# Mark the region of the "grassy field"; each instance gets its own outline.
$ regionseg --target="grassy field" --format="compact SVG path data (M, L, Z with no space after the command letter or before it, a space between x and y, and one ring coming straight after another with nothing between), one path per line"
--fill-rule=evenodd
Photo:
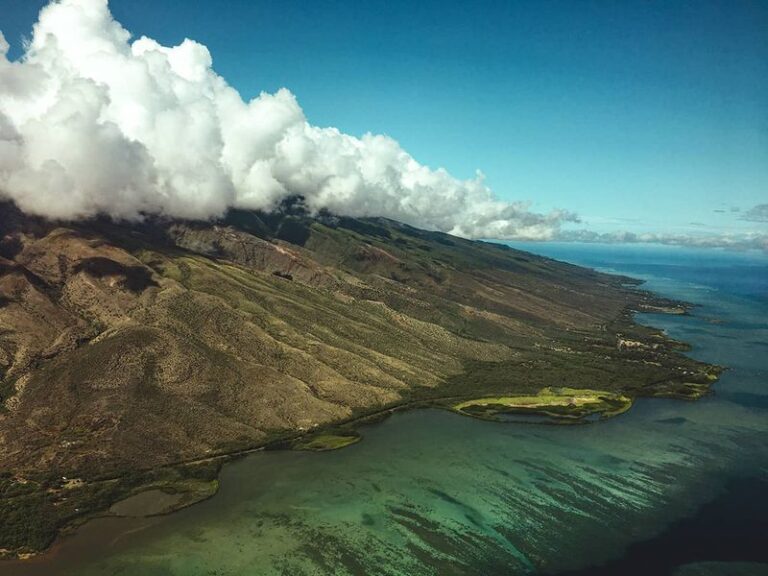
M361 437L356 434L338 434L325 433L307 437L295 442L292 446L294 450L315 451L326 451L340 449L356 443L360 441Z
M628 410L632 404L631 398L623 395L599 390L547 387L532 395L488 397L466 400L455 404L451 407L457 412L474 416L491 417L506 413L528 413L541 414L554 417L581 418L595 414L599 414L603 417L615 416Z

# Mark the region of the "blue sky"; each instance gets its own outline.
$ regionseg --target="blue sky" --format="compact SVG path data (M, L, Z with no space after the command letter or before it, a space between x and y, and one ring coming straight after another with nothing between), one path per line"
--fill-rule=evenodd
M467 178L480 168L499 197L509 200L530 200L534 210L545 211L556 207L576 211L591 230L670 232L768 231L768 224L740 220L740 213L768 201L768 2L475 2L471 3L413 2L294 1L266 2L250 1L110 0L113 16L136 35L146 34L166 44L176 44L188 36L210 47L216 70L246 97L285 86L295 93L312 123L359 135L369 131L391 135L420 161ZM28 34L42 0L0 0L0 26L18 55L21 36Z

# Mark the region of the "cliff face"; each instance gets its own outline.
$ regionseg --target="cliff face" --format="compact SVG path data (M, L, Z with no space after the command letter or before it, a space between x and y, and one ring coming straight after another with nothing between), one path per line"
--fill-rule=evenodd
M532 391L545 386L600 387L630 394L695 396L690 382L707 382L706 367L678 355L658 333L632 324L628 311L650 302L650 297L625 286L627 281L493 244L468 241L383 220L309 216L293 205L273 214L234 212L216 223L150 221L133 225L104 221L59 225L26 217L8 203L0 206L0 471L26 476L108 477L258 445L285 432L302 430L412 400ZM619 338L645 344L635 347L619 346Z

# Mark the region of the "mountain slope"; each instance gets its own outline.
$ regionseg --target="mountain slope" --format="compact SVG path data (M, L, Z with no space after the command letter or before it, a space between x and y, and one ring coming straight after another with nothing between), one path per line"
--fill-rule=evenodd
M0 469L5 473L7 496L28 498L30 483L55 496L12 508L21 515L11 536L0 535L0 548L35 548L47 542L52 528L31 539L37 520L25 521L31 510L54 516L51 527L108 504L125 490L73 498L81 505L51 512L61 494L61 476L97 483L256 446L294 433L414 401L533 392L550 385L615 390L626 394L695 397L711 379L710 368L679 355L676 346L655 331L632 324L630 311L649 306L674 307L626 285L628 281L500 246L415 229L389 220L340 218L325 213L311 218L296 200L273 214L235 211L216 224L153 220L138 224L120 224L105 220L59 225L25 216L9 204L0 204Z

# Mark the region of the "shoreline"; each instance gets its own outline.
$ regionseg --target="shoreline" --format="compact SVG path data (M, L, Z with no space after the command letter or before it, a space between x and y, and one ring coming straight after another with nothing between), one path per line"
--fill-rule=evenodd
M207 456L174 462L143 472L142 480L120 492L119 497L104 508L86 513L57 528L57 535L46 548L35 551L28 549L9 550L0 555L0 566L4 562L24 562L46 556L60 544L62 540L93 519L114 517L121 518L104 512L117 503L154 489L182 494L180 505L171 507L157 514L151 514L144 517L165 516L209 499L216 494L218 487L208 493L201 493L195 498L193 490L179 490L182 483L190 478L184 474L196 467L208 467L204 474L205 481L217 483L222 465L261 451L292 449L303 439L310 441L313 437L337 433L357 435L357 428L383 421L398 412L421 409L437 408L472 417L479 417L452 408L450 404L481 397L473 394L453 395L426 398L404 399L405 401L370 410L363 410L344 419L300 431L288 431L259 444ZM669 338L654 328L638 324L634 317L638 313L686 315L695 305L668 299L637 288L643 281L633 279L632 286L622 288L628 299L624 311L613 321L611 333L620 340L623 334L616 328L623 327L626 331L644 333L658 339L651 350L674 354L690 349L689 345ZM626 408L610 416L617 416L629 409L637 397L660 397L695 400L708 393L722 371L722 367L691 360L688 364L695 363L706 368L707 382L701 383L699 388L681 393L670 392L645 394L637 394L631 397ZM565 419L558 418L529 423L550 425L591 423L587 418L570 416ZM89 482L90 487L122 482L126 475L121 475ZM177 479L147 481L145 479L166 473L177 474ZM661 385L673 379L671 371L666 379L650 383ZM553 416L542 409L539 413L545 416Z

